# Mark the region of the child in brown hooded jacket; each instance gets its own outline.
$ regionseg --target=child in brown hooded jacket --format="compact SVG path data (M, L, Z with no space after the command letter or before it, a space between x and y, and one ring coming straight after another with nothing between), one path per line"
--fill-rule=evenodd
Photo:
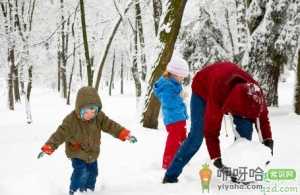
M135 137L130 135L130 131L114 121L108 118L101 109L102 107L101 101L96 89L89 87L83 87L78 92L76 102L75 110L66 116L63 122L51 136L41 149L42 151L39 156L39 158L44 154L51 155L61 144L65 142L65 152L68 158L70 158L72 162L73 172L71 177L71 181L69 194L72 195L78 190L82 192L89 190L94 191L95 188L96 178L98 174L97 161L100 151L100 147L101 131L108 133L117 138L123 141L127 140L134 144L137 140Z

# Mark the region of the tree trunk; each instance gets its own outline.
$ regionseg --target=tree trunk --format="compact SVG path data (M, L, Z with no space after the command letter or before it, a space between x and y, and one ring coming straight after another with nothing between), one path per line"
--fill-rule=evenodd
M240 54L244 52L246 44L247 44L247 36L248 38L247 31L246 13L246 4L245 0L236 0L235 3L236 1L237 25L237 35L238 53Z
M27 91L25 101L26 99L25 105L26 103L26 111L27 123L30 124L32 123L32 118L30 102L30 98L31 94L32 86L33 66L31 65L29 65L28 72L28 80Z
M262 15L258 16L250 17L250 33L254 33L253 34L252 43L249 53L249 63L246 69L257 77L260 84L265 92L268 106L278 106L278 85L279 77L283 69L283 65L287 64L288 57L286 53L281 49L277 47L277 41L280 35L285 23L287 22L287 9L289 4L289 0L284 0L280 1L275 1L261 2L260 7L261 5ZM267 25L264 31L259 28L255 34L254 32L256 28L260 25ZM256 3L254 0L252 3Z
M267 105L270 106L274 106L278 107L278 87L279 77L281 72L280 67L283 65L281 64L276 64L272 65L267 65L268 77L268 85L269 87L267 91L266 90L266 95Z
M297 70L296 75L297 73L296 80L297 78L296 83L295 98L294 109L296 114L300 115L300 49L298 49L298 55Z
M8 76L8 96L9 108L10 110L14 110L14 98L13 81L13 75L14 67L12 63L8 63L10 64L10 70ZM10 62L12 60L10 59L12 55L13 51L13 49L10 49L9 52L9 56L8 58Z
M185 6L187 1L185 0L168 0L167 5L167 12L163 22L164 27L168 27L166 29L162 28L160 32L159 36L162 46L157 57L156 64L149 81L149 85L147 91L145 106L142 121L143 127L152 128L156 129L158 125L158 120L157 120L159 113L160 105L153 93L153 85L156 80L161 76L163 72L166 68L166 66L170 60L173 53L174 47L180 27L183 14Z
M93 82L93 78L92 65L90 59L89 51L88 40L86 28L85 16L84 1L85 0L80 0L81 19L82 29L84 45L85 53L86 62L87 68L88 86L92 86Z
M60 92L61 84L61 51L59 49L61 48L58 48L57 55L58 64L57 69L58 70L57 75L57 88L58 92Z
M16 65L15 60L16 62L15 57L15 48L13 47L10 51L10 61L12 68L11 66L12 74L13 84L14 96L15 102L20 102L20 95L19 86L18 71L18 67Z
M83 64L82 66L82 61L83 60L79 59L79 71L81 82L83 79L83 75L82 70Z
M33 66L30 65L28 69L28 82L26 96L28 101L30 101L31 92L32 88L32 84L33 70Z
M74 70L76 62L76 44L74 31L72 31L73 39L74 40L73 47L73 62L71 71L69 79L68 90L67 101L67 105L70 105L70 100L71 90L72 80L74 72Z
M235 55L235 47L233 39L233 36L231 31L229 17L228 10L229 9L225 8L225 19L227 27L229 38L231 46L231 55L232 59L231 59L232 61Z
M133 64L131 70L135 84L136 93L136 97L140 97L141 95L141 84L138 71L138 64L137 60L138 50L138 40L137 38L138 34L136 29L134 32L134 42L132 62ZM137 28L137 20L135 23Z
M135 5L136 17L136 21L137 25L136 26L136 30L138 34L140 46L141 64L142 69L141 72L141 78L144 82L145 81L147 72L146 58L145 51L145 45L144 36L142 20L140 4L140 0L135 0Z
M70 23L70 16L67 21L67 26L65 26L64 7L64 2L65 1L61 0L61 8L60 6L61 12L61 21L62 25L61 30L61 44L62 42L61 49L61 66L60 73L62 88L62 94L64 98L67 98L67 79L66 74L68 54L68 38L69 40L68 31L67 33L66 28L69 29Z
M154 25L155 29L155 35L158 35L159 28L160 18L162 14L162 4L161 0L152 0L153 8Z
M120 85L120 93L123 94L124 94L124 66L123 57L123 53L121 59L121 63L120 78L121 76L120 80L121 84Z
M112 94L113 83L114 79L114 75L115 61L115 50L114 52L112 64L111 76L109 86L109 96L113 95Z

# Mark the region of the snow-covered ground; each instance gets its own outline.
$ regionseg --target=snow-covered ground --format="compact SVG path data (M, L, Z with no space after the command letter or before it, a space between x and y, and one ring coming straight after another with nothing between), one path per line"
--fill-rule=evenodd
M147 194L156 195L161 194L166 195L201 194L202 192L198 171L205 162L209 162L205 143L186 167L177 184L170 184L164 185L160 183L165 172L161 169L162 156L166 135L160 118L160 130L153 130L142 128L139 122L140 118L140 108L136 109L136 101L133 95L115 96L111 97L102 95L103 109L109 117L122 124L132 131L138 137L138 143L132 144L122 142L104 133L102 138L101 153L99 160L99 175L94 194L109 195L142 195ZM29 125L25 123L24 108L19 104L16 111L12 112L2 107L0 111L0 129L1 133L0 142L0 195L62 195L67 194L71 172L71 164L64 154L64 147L62 146L51 156L47 156L39 160L36 158L41 146L56 129L66 114L72 110L73 106L66 106L64 101L54 92L50 90L33 89L32 104L33 123ZM298 175L300 171L300 144L299 139L300 117L292 114L293 80L280 84L280 108L270 108L270 117L275 143L274 156L268 168L284 168L295 169ZM213 169L213 176L210 188L210 194L264 194L259 190L219 190L219 185L231 183L222 181L215 175L217 170ZM266 192L265 194L285 194L290 195L299 194L300 188L299 175L296 180L292 181L267 183L271 186L276 186L296 187L298 192ZM229 130L229 138L225 137L225 131L221 130L221 140L223 151L233 143L233 133ZM253 140L257 140L256 133Z

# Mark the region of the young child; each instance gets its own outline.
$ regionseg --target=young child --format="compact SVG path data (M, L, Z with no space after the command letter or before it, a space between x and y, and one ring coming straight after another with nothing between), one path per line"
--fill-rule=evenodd
M167 169L172 161L177 151L181 144L186 138L186 120L188 117L185 105L183 99L180 95L182 91L182 82L184 78L188 76L188 66L187 62L183 59L175 55L173 55L164 73L154 85L154 94L160 100L163 115L163 119L168 135L166 142L163 158L162 167L163 169Z
M127 140L131 143L135 143L137 140L135 137L130 135L130 132L119 124L108 118L101 109L102 107L101 101L96 89L89 87L83 87L78 92L76 102L75 110L66 116L63 122L51 136L41 149L42 151L38 157L40 158L44 154L51 155L61 144L65 142L65 150L67 157L71 159L72 163L73 171L71 178L71 182L69 190L69 194L72 195L78 190L82 192L89 190L94 191L95 188L96 178L98 174L97 161L100 150L100 145L101 131L108 133L123 141Z

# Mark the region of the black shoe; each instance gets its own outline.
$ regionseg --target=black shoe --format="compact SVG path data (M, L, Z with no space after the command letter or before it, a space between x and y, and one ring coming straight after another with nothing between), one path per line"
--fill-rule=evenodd
M163 184L168 183L177 183L178 181L178 179L176 178L172 178L165 176L164 177L162 182Z

